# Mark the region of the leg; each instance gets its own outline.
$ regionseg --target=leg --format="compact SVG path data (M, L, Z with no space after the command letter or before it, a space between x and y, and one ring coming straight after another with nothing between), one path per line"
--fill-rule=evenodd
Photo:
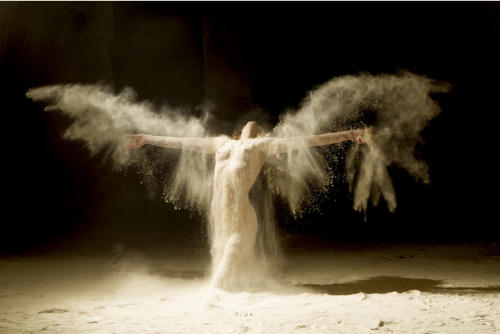
M213 287L221 288L227 290L231 290L245 288L246 282L251 281L250 273L253 265L255 241L257 233L258 225L255 211L249 202L242 210L240 217L235 225L235 231L229 237L224 247L222 256L213 275L212 284Z
M212 286L215 287L227 290L230 289L231 277L234 277L234 273L237 265L236 260L239 256L238 255L241 251L241 243L237 234L233 234L229 239L224 249L223 255L215 272L213 276L212 282Z

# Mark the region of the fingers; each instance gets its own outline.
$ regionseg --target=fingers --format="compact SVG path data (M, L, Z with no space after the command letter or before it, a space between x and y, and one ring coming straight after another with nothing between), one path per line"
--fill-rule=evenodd
M363 144L367 142L364 139L364 135L366 134L367 130L354 130L353 137L354 137L353 140L354 141L358 144Z
M142 139L143 136L139 134L126 134L126 135L130 140L128 147L127 145L127 150L130 150L134 148L138 148L142 146L143 146Z
M364 130L352 130L351 135L352 140L359 144L360 143L364 143L363 137L364 137L366 131Z
M137 144L138 143L132 142L127 146L127 150L131 150L131 149L139 147Z

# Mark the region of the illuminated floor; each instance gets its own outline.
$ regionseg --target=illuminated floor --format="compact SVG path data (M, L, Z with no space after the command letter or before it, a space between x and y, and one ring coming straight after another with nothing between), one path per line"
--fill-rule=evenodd
M332 244L320 239L302 236L288 240L284 248L283 286L267 292L231 294L207 288L206 269L209 261L196 250L166 249L152 243L134 243L113 251L86 249L53 251L31 256L5 256L0 259L0 333L302 333L360 333L377 331L391 333L500 333L500 245L491 243L451 245L380 245L364 246L345 244Z

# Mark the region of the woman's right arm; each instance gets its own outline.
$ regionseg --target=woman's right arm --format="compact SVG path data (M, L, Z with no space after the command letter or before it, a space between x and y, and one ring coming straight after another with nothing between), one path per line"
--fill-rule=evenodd
M127 149L138 148L146 144L168 148L184 149L196 151L202 153L215 153L217 149L216 147L214 138L203 138L181 137L168 137L139 134L128 135L130 142Z

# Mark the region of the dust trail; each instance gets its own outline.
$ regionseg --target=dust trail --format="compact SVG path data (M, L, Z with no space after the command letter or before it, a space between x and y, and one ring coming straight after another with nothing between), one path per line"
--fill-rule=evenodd
M211 198L211 184L213 176L213 157L194 152L179 150L126 150L129 140L126 135L132 133L144 133L161 136L186 137L206 137L211 134L207 124L213 124L213 119L207 110L203 110L200 118L191 117L194 111L177 108L171 108L166 105L159 108L147 101L140 102L136 101L136 94L130 87L115 95L111 87L102 84L92 85L72 84L74 85L56 85L30 89L26 96L36 101L48 102L47 111L57 111L70 117L73 121L72 125L64 131L63 139L83 141L91 156L103 151L114 162L116 167L133 164L139 166L141 172L149 182L153 176L159 176L158 181L164 185L164 198L178 206L187 206L205 212ZM165 173L158 175L164 168L172 168L172 164L177 171L169 175Z
M311 91L298 110L285 113L274 131L276 136L285 137L345 130L366 127L365 122L371 118L371 133L368 137L368 145L352 145L351 151L361 150L360 155L352 151L347 157L347 175L354 198L354 208L361 211L366 210L370 198L376 206L382 196L392 212L396 207L396 199L391 179L387 171L387 166L393 165L405 170L418 181L429 182L428 166L425 161L418 159L415 155L415 148L418 142L422 143L421 132L431 119L440 113L441 109L438 103L431 98L430 94L447 92L452 88L449 84L437 82L429 78L402 71L396 75L378 75L363 74L335 78ZM279 167L266 170L275 192L286 199L292 211L298 214L306 207L310 205L313 188L326 189L334 180L334 176L327 167L328 154L344 154L339 148L326 154L320 150L308 149L291 152L285 157L280 157Z
M396 198L387 167L393 165L406 170L417 180L429 181L427 164L415 156L415 146L422 140L420 134L429 121L440 112L439 104L431 99L430 94L449 91L449 85L406 72L395 75L376 76L365 74L335 78L311 91L298 108L283 114L279 123L272 132L273 136L286 137L326 133L370 126L371 131L367 138L368 145L352 145L347 156L347 177L353 194L355 210L366 211L370 200L376 205L383 197L392 212L396 207ZM156 178L164 185L164 199L174 205L195 209L206 215L208 227L213 242L213 225L209 218L214 178L214 155L185 150L145 148L128 152L126 133L143 133L162 136L185 137L210 137L219 136L221 145L229 140L221 126L206 109L199 118L190 117L193 111L165 107L158 108L148 102L138 102L132 88L115 95L110 87L102 85L74 85L48 86L32 89L26 94L31 100L48 102L47 110L61 112L74 120L64 134L66 139L83 141L92 155L104 150L117 166L133 164L140 167L146 179ZM305 210L316 207L317 199L327 195L329 186L340 176L333 174L330 161L345 153L342 145L333 145L331 149L317 148L297 150L270 157L250 193L250 199L258 215L259 226L256 244L256 267L244 275L263 273L260 281L266 281L266 274L276 267L279 252L275 231L273 194L284 198L294 214L299 215ZM222 255L212 253L214 260Z

